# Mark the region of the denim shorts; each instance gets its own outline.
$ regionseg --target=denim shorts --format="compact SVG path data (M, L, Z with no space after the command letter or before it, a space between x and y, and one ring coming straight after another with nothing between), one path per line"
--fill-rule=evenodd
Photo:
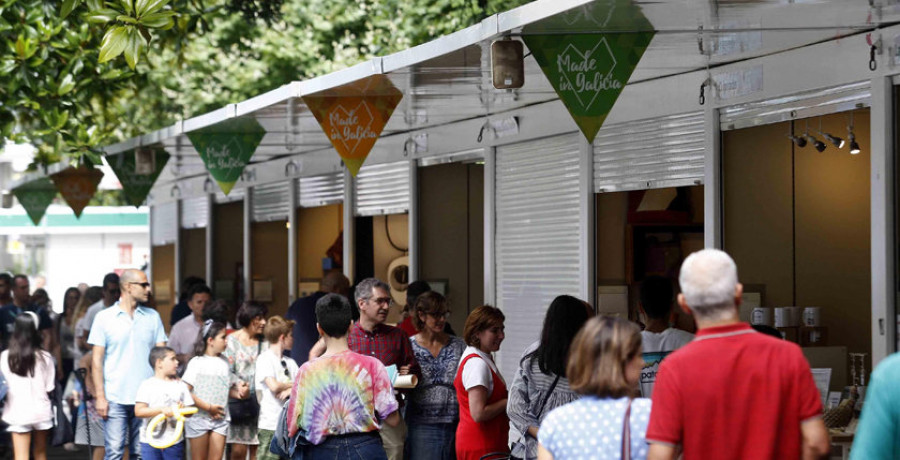
M185 437L189 439L200 437L210 431L212 431L223 436L227 436L227 432L229 424L229 420L223 419L214 420L203 417L191 417L186 420L185 425Z

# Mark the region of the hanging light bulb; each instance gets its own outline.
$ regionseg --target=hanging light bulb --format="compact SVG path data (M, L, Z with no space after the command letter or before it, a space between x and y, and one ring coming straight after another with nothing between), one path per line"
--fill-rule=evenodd
M799 136L789 135L789 139L798 147L802 148L806 146L807 145L807 141L805 137L801 136Z
M826 145L821 141L817 139L811 135L807 133L807 137L809 141L813 143L814 148L821 153L826 149ZM819 121L819 132L822 133L822 120L820 116Z
M789 133L788 137L796 146L800 148L805 147L807 143L806 139L802 135L798 136L794 135L793 130L793 123L788 123Z
M852 130L849 134L850 146L849 146L851 155L855 155L860 153L860 147L855 138L855 136Z
M812 143L815 149L819 152L824 152L825 149L826 151L826 145L821 141L817 139L813 136L807 133L806 137L808 141Z
M828 133L822 133L826 140L827 140L831 143L836 147L840 149L841 148L846 144L845 140L839 137L834 136Z
M850 123L848 127L848 136L850 143L849 147L851 155L856 155L860 153L860 147L856 140L855 135L853 131L853 113L851 110L850 115Z

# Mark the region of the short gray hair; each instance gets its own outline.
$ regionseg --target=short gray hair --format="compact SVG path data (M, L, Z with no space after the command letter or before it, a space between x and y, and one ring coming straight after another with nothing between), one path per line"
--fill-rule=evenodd
M686 258L682 265L679 278L682 293L688 306L700 318L714 318L722 316L727 310L735 307L734 297L736 287L738 283L736 264L728 254L720 250L714 249L706 249L692 253Z
M375 278L370 277L359 282L355 290L355 298L357 301L362 300L368 301L373 296L372 292L374 288L381 288L390 294L390 287L384 282Z

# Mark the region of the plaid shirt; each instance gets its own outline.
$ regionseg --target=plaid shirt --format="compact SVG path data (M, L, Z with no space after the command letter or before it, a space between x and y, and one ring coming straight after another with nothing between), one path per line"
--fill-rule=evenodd
M351 329L348 338L349 348L354 352L379 359L386 366L394 364L398 367L410 365L410 373L421 377L420 369L410 344L409 339L401 329L383 324L376 325L370 333L355 323Z

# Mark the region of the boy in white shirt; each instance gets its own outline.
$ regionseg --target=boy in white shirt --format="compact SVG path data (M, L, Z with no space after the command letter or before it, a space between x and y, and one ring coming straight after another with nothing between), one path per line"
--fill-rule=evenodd
M271 453L269 448L283 404L289 397L299 367L294 360L283 355L283 350L290 350L293 344L293 332L294 321L285 319L279 316L273 316L267 320L264 330L264 335L269 344L268 349L262 352L256 360L255 369L255 386L260 402L260 413L258 422L260 447L257 454L260 460L278 460L279 457Z
M164 449L153 448L149 443L151 437L147 430L150 419L160 414L164 414L169 418L168 422L173 423L174 409L194 405L188 386L178 378L176 372L178 365L175 351L168 347L153 347L149 356L150 365L154 368L154 376L142 382L137 391L134 410L136 417L144 419L140 434L140 451L142 460L180 460L184 458L184 449L183 432L178 434L178 438L172 446Z

